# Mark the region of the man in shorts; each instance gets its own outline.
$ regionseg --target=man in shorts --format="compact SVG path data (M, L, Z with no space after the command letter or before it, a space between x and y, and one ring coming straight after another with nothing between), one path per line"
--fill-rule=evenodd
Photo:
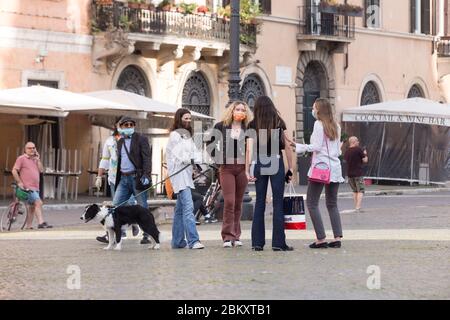
M30 191L29 193L27 201L30 208L29 214L27 217L25 228L28 229L32 229L32 225L35 214L38 220L38 229L51 228L53 227L47 224L43 219L42 210L43 203L39 195L39 191L40 173L43 172L43 166L39 155L33 142L27 142L24 149L24 154L18 157L14 165L12 172L14 178L19 188Z
M361 212L361 207L362 201L365 190L365 186L364 182L362 166L368 162L367 150L359 148L359 141L357 137L353 136L349 138L349 149L345 153L344 158L347 164L347 170L348 180L353 192L354 203L356 212Z

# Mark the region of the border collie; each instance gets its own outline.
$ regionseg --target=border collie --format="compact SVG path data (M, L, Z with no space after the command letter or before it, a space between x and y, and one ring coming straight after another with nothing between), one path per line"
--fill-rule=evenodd
M87 205L84 212L80 219L86 223L92 220L95 220L101 223L104 227L108 235L109 243L105 250L122 250L121 229L122 225L137 224L143 231L149 235L149 239L152 243L150 244L149 249L160 250L160 233L156 225L154 217L150 210L138 205L115 207L100 206L96 204Z

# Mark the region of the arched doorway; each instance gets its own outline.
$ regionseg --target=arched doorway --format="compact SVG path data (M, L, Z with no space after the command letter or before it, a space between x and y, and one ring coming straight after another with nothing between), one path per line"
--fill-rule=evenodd
M241 90L241 96L244 102L248 104L250 108L253 108L255 104L257 98L261 96L266 95L266 91L263 83L261 79L258 75L254 74L250 74L244 79Z
M211 111L211 100L210 91L208 83L206 79L201 72L192 72L189 76L184 86L182 96L182 107L197 112L207 115L210 115Z
M296 95L295 109L296 115L296 138L298 142L309 142L309 137L312 131L313 125L313 119L311 114L313 102L319 97L328 98L331 104L334 105L336 92L335 87L336 84L333 57L326 48L318 47L316 51L312 51L302 52L299 58L297 66L296 85L295 95Z
M362 93L361 98L360 104L361 106L379 103L381 102L381 97L380 92L377 85L374 81L369 81L365 86Z
M314 127L315 118L312 115L312 108L314 103L317 98L321 97L328 98L328 79L326 71L319 61L312 61L306 66L303 85L304 90L303 107L303 131L305 142L309 144L309 139Z
M137 66L131 65L125 68L121 73L117 82L116 87L119 89L131 92L137 94L150 97L151 95L151 91L149 86L148 81L143 72Z
M423 98L425 97L424 92L420 86L421 85L415 84L410 88L407 98Z

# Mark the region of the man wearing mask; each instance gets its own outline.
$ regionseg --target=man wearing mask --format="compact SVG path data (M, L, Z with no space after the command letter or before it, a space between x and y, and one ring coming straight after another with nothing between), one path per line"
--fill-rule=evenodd
M118 131L121 137L117 143L117 169L115 185L115 194L113 200L113 206L126 205L127 201L133 194L139 205L148 209L147 199L148 195L148 191L143 191L151 186L151 149L147 138L135 131L136 121L129 117L125 116L118 121ZM148 236L145 232L141 244L146 244L150 243ZM137 234L138 231L137 226L133 225L133 234ZM122 239L125 234L123 230Z

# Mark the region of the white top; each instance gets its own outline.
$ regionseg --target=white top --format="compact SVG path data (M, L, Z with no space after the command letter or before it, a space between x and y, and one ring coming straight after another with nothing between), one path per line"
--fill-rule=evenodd
M191 163L191 159L194 159L195 163L202 163L202 154L196 147L192 139L193 138L184 138L176 131L170 132L169 140L166 147L166 157L168 169L168 174L171 175L182 169L187 165ZM170 178L171 183L175 193L177 193L189 187L189 188L194 189L195 188L192 177L193 171L192 166L189 166L181 172Z
M342 175L341 163L339 157L342 153L340 139L338 139L331 141L325 136L322 121L317 120L314 125L313 132L311 136L311 144L308 145L304 144L296 144L296 153L312 152L314 153L312 162L308 174L310 178L312 169L316 164L323 163L330 167L330 182L340 183L344 182ZM341 129L338 124L338 138L341 134ZM326 148L328 143L328 149ZM325 141L326 138L327 144Z
M108 170L108 182L115 184L117 170L118 162L117 148L117 144L116 140L114 136L109 136L105 142L103 147L102 156L100 161L99 168L103 169Z

